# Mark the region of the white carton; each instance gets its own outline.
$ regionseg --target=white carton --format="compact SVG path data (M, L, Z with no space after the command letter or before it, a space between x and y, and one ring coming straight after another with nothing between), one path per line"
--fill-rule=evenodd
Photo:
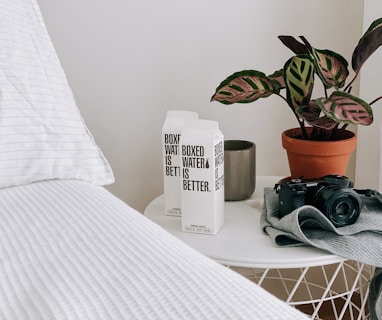
M182 180L182 231L215 235L219 232L224 223L224 137L219 129L217 121L203 120L195 120L186 122L180 141Z
M165 121L162 130L163 160L164 187L165 205L165 215L181 216L181 179L179 143L181 134L184 126L184 123L189 120L194 120L198 118L198 114L194 112L177 110L167 112Z

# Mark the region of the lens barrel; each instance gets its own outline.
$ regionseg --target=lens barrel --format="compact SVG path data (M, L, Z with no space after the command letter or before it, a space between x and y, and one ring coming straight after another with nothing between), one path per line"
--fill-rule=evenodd
M352 224L357 220L360 214L362 202L360 197L356 191L348 188L335 185L329 185L321 188L315 193L313 205L323 212L332 223L334 226L339 227Z

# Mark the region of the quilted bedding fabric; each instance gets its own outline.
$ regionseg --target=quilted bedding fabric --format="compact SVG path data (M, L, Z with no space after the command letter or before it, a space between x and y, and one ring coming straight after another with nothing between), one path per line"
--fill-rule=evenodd
M304 315L240 275L200 254L177 239L101 187L85 182L70 180L52 180L13 187L0 189L0 319L12 320L33 319L103 319L283 319L307 319Z

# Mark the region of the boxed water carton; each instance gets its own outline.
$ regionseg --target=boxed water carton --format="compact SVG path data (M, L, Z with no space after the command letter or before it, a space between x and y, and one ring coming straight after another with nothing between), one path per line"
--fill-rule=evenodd
M174 110L167 112L165 121L162 130L163 160L164 187L165 207L165 215L181 216L181 179L180 162L179 141L185 122L189 120L194 120L198 118L198 114L190 111Z
M217 234L224 223L224 137L218 126L217 121L203 120L193 120L186 123L180 140L182 187L182 231L187 232L210 234Z

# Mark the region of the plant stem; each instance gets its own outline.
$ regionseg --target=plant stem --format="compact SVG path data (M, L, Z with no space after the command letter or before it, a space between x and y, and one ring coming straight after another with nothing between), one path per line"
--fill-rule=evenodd
M341 128L340 130L345 130L347 128L348 124L344 124Z
M379 97L375 99L371 102L368 104L371 105L380 100L381 98L382 100L382 96Z
M298 122L302 132L303 137L306 141L309 138L308 135L305 125L304 120L301 120L297 113L295 111L294 107L289 104L287 99L285 97L278 93L275 94L277 95L285 101L292 111L296 118Z
M348 92L347 90L350 88L351 91L351 87L354 81L355 81L359 74L359 70L358 70L351 81L350 80L349 84L345 87L344 92Z

